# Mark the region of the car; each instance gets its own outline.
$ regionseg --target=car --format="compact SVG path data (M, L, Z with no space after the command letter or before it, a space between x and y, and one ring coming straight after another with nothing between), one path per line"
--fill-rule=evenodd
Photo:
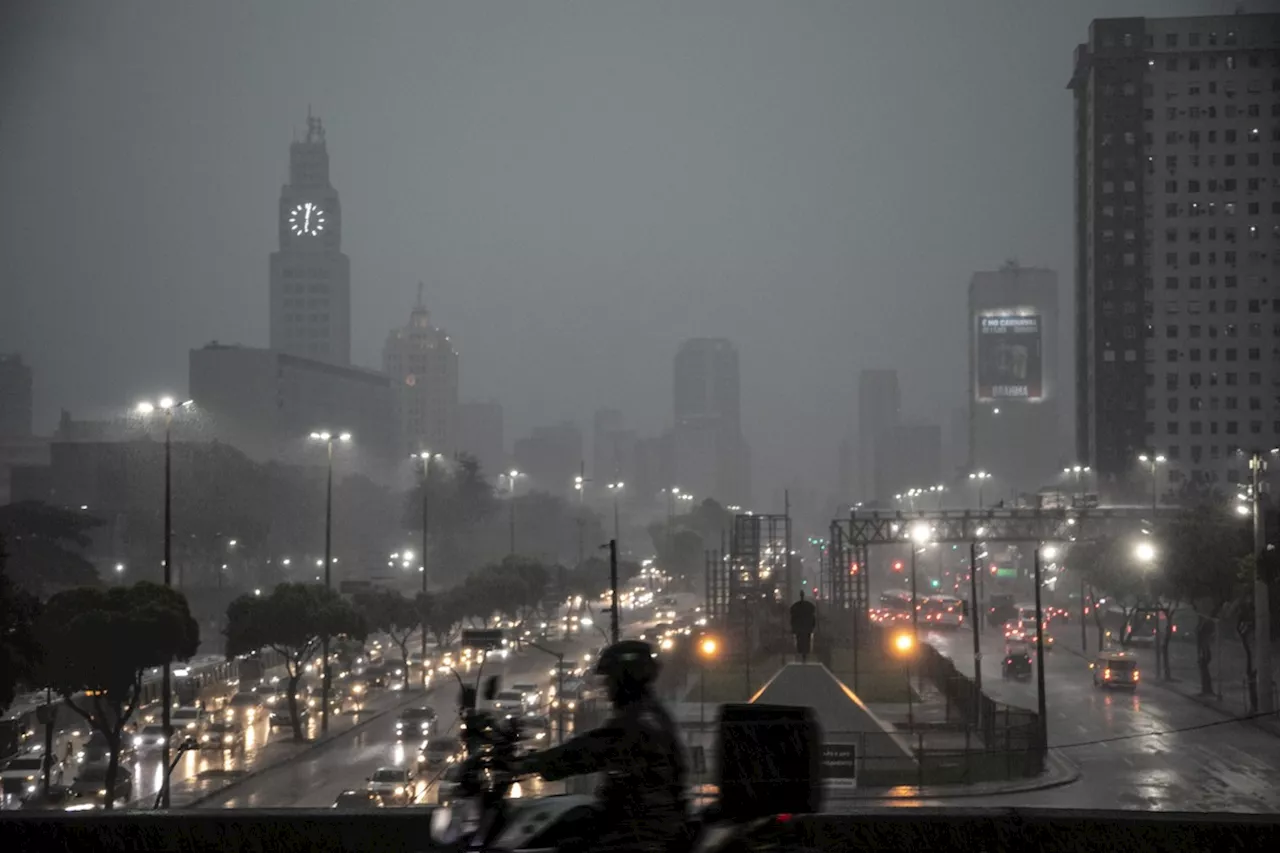
M1092 675L1093 686L1107 689L1124 688L1136 690L1140 680L1140 672L1136 658L1132 653L1121 651L1104 651L1099 653L1089 665Z
M25 797L35 792L42 783L45 766L49 766L51 782L60 783L63 775L63 763L56 758L37 751L32 751L17 755L0 766L0 793L6 796Z
M108 794L106 783L107 764L95 764L82 767L69 789L73 795L87 799L99 801ZM133 793L133 779L128 767L118 766L111 796L112 800L131 800Z
M385 802L407 805L416 799L416 787L412 772L404 767L385 766L377 769L367 780L366 790L379 796Z
M76 757L77 762L81 764L90 764L105 763L109 760L110 749L105 735L98 731L93 731L77 752ZM131 760L133 756L133 750L131 738L123 737L121 743L119 761L125 763Z
M199 737L199 749L204 750L243 750L245 746L245 736L241 727L233 721L215 721L208 724Z
M390 668L384 664L376 664L366 668L363 673L366 683L369 688L385 688L391 680L390 675Z
M551 704L552 709L560 708L562 702L566 710L574 711L581 700L586 688L584 681L576 679L566 679L563 684L563 690L556 695Z
M226 719L242 719L252 722L262 710L264 698L261 694L251 691L240 691L233 695L226 707L224 715Z
M192 736L198 735L205 722L205 714L201 708L194 706L183 706L173 710L170 715L171 723L176 732L185 732Z
M505 714L509 716L522 712L524 704L524 692L513 690L503 690L498 692L491 702L492 710L497 713Z
M1032 654L1030 646L1024 642L1013 642L1008 644L1002 664L1002 677L1006 679L1013 678L1021 679L1030 677L1032 673Z
M419 764L424 767L433 768L456 763L461 752L459 742L443 737L430 740L422 750L419 757Z
M347 810L356 810L379 809L385 807L383 800L379 795L369 790L359 790L349 789L341 792L335 800L331 808Z
M167 742L170 749L176 748L180 741L178 733L171 727L167 732L163 724L148 724L133 735L132 744L137 752L149 752L163 749Z
M522 704L523 708L526 712L535 711L539 708L542 700L542 691L535 683L518 683L512 685L511 690L518 692L522 695Z
M457 794L462 777L462 767L458 764L452 764L445 770L437 786L437 804L442 806L449 805Z
M287 703L283 706L277 705L270 710L268 724L270 728L285 727L293 728L293 718ZM309 717L309 709L305 704L299 703L298 708L298 715L299 721L304 727Z
M544 748L549 744L551 732L551 722L546 716L534 715L526 715L520 719L519 740L538 749Z
M433 731L437 722L437 715L433 708L426 707L416 707L406 709L400 713L396 721L396 733L398 741L408 738L425 738Z

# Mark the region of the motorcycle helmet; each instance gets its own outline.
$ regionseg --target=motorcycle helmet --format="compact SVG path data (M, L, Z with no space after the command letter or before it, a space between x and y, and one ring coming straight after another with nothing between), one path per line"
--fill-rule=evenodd
M637 640L624 640L609 646L601 654L593 671L605 682L611 701L617 702L636 698L646 692L658 676L659 666L652 648L648 643Z

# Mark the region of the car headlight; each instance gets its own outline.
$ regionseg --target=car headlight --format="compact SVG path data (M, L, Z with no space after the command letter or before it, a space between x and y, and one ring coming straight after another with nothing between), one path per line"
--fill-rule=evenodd
M229 734L224 736L224 743L232 743L234 740L234 736Z
M140 736L135 736L133 739L134 746L140 746L144 743L144 739Z
M395 795L399 796L404 794L405 790L404 786L397 785L394 790Z
M101 789L97 792L99 796L105 796L107 793L106 789Z
M207 733L201 737L202 742L206 742L206 743L210 741L210 737Z

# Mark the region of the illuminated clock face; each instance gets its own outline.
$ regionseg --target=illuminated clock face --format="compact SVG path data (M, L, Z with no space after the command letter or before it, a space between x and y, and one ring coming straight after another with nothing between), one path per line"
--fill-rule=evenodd
M317 205L311 202L307 202L296 205L289 214L289 226L292 232L297 235L317 236L325 229L326 216L323 210Z

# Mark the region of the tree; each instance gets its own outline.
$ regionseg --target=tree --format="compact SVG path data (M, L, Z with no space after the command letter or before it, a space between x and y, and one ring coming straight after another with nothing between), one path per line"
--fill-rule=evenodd
M374 590L357 595L354 600L355 606L364 620L367 629L380 631L390 636L400 650L402 659L407 664L403 668L403 681L405 690L409 688L408 641L421 622L416 604L399 592L384 588L375 588Z
M297 700L297 688L308 662L312 660L325 637L350 636L363 639L367 633L363 619L351 604L334 591L318 584L281 583L268 596L244 595L233 601L227 610L226 655L228 660L269 646L284 658L288 679L288 700L294 739L300 742L306 738L301 725Z
M130 586L107 589L79 588L57 593L46 602L37 629L45 653L40 674L68 706L106 739L109 753L104 789L114 791L124 727L140 705L143 676L149 669L192 657L199 646L199 629L181 592L146 581ZM111 796L106 796L103 808L112 808Z
M445 647L450 643L454 631L466 615L462 597L456 589L438 593L418 593L414 600L414 605L419 619L435 638L438 646Z
M403 525L405 529L421 531L424 487L427 492L429 503L429 547L432 551L430 563L434 567L433 579L439 580L451 572L453 582L462 580L466 572L480 563L485 558L484 549L491 537L480 535L482 529L496 514L498 507L492 486L486 479L479 463L473 456L462 454L453 460L432 462L429 468L429 478L424 485L422 479L405 495Z
M1221 505L1211 505L1185 511L1163 530L1158 590L1169 625L1177 605L1170 607L1169 602L1185 602L1197 614L1196 643L1201 696L1214 694L1211 672L1215 637L1221 620L1241 593L1240 562L1251 551L1251 537L1247 525ZM1170 676L1168 647L1172 632L1166 632L1163 643L1166 678Z
M1080 572L1091 601L1099 650L1105 645L1104 603L1112 601L1121 608L1124 617L1121 632L1121 644L1128 644L1128 627L1139 606L1143 591L1143 582L1136 568L1130 542L1116 537L1103 537L1098 539L1078 541L1072 544L1067 559L1068 569Z
M6 573L6 557L4 543L0 538L0 714L13 702L18 684L30 679L41 656L36 627L39 611L39 602L35 597L11 583Z
M70 587L96 585L99 581L96 569L81 553L91 544L91 532L102 524L101 520L85 512L67 510L37 501L26 501L0 506L0 537L6 541L8 548L8 570L13 583L33 594L40 595Z

